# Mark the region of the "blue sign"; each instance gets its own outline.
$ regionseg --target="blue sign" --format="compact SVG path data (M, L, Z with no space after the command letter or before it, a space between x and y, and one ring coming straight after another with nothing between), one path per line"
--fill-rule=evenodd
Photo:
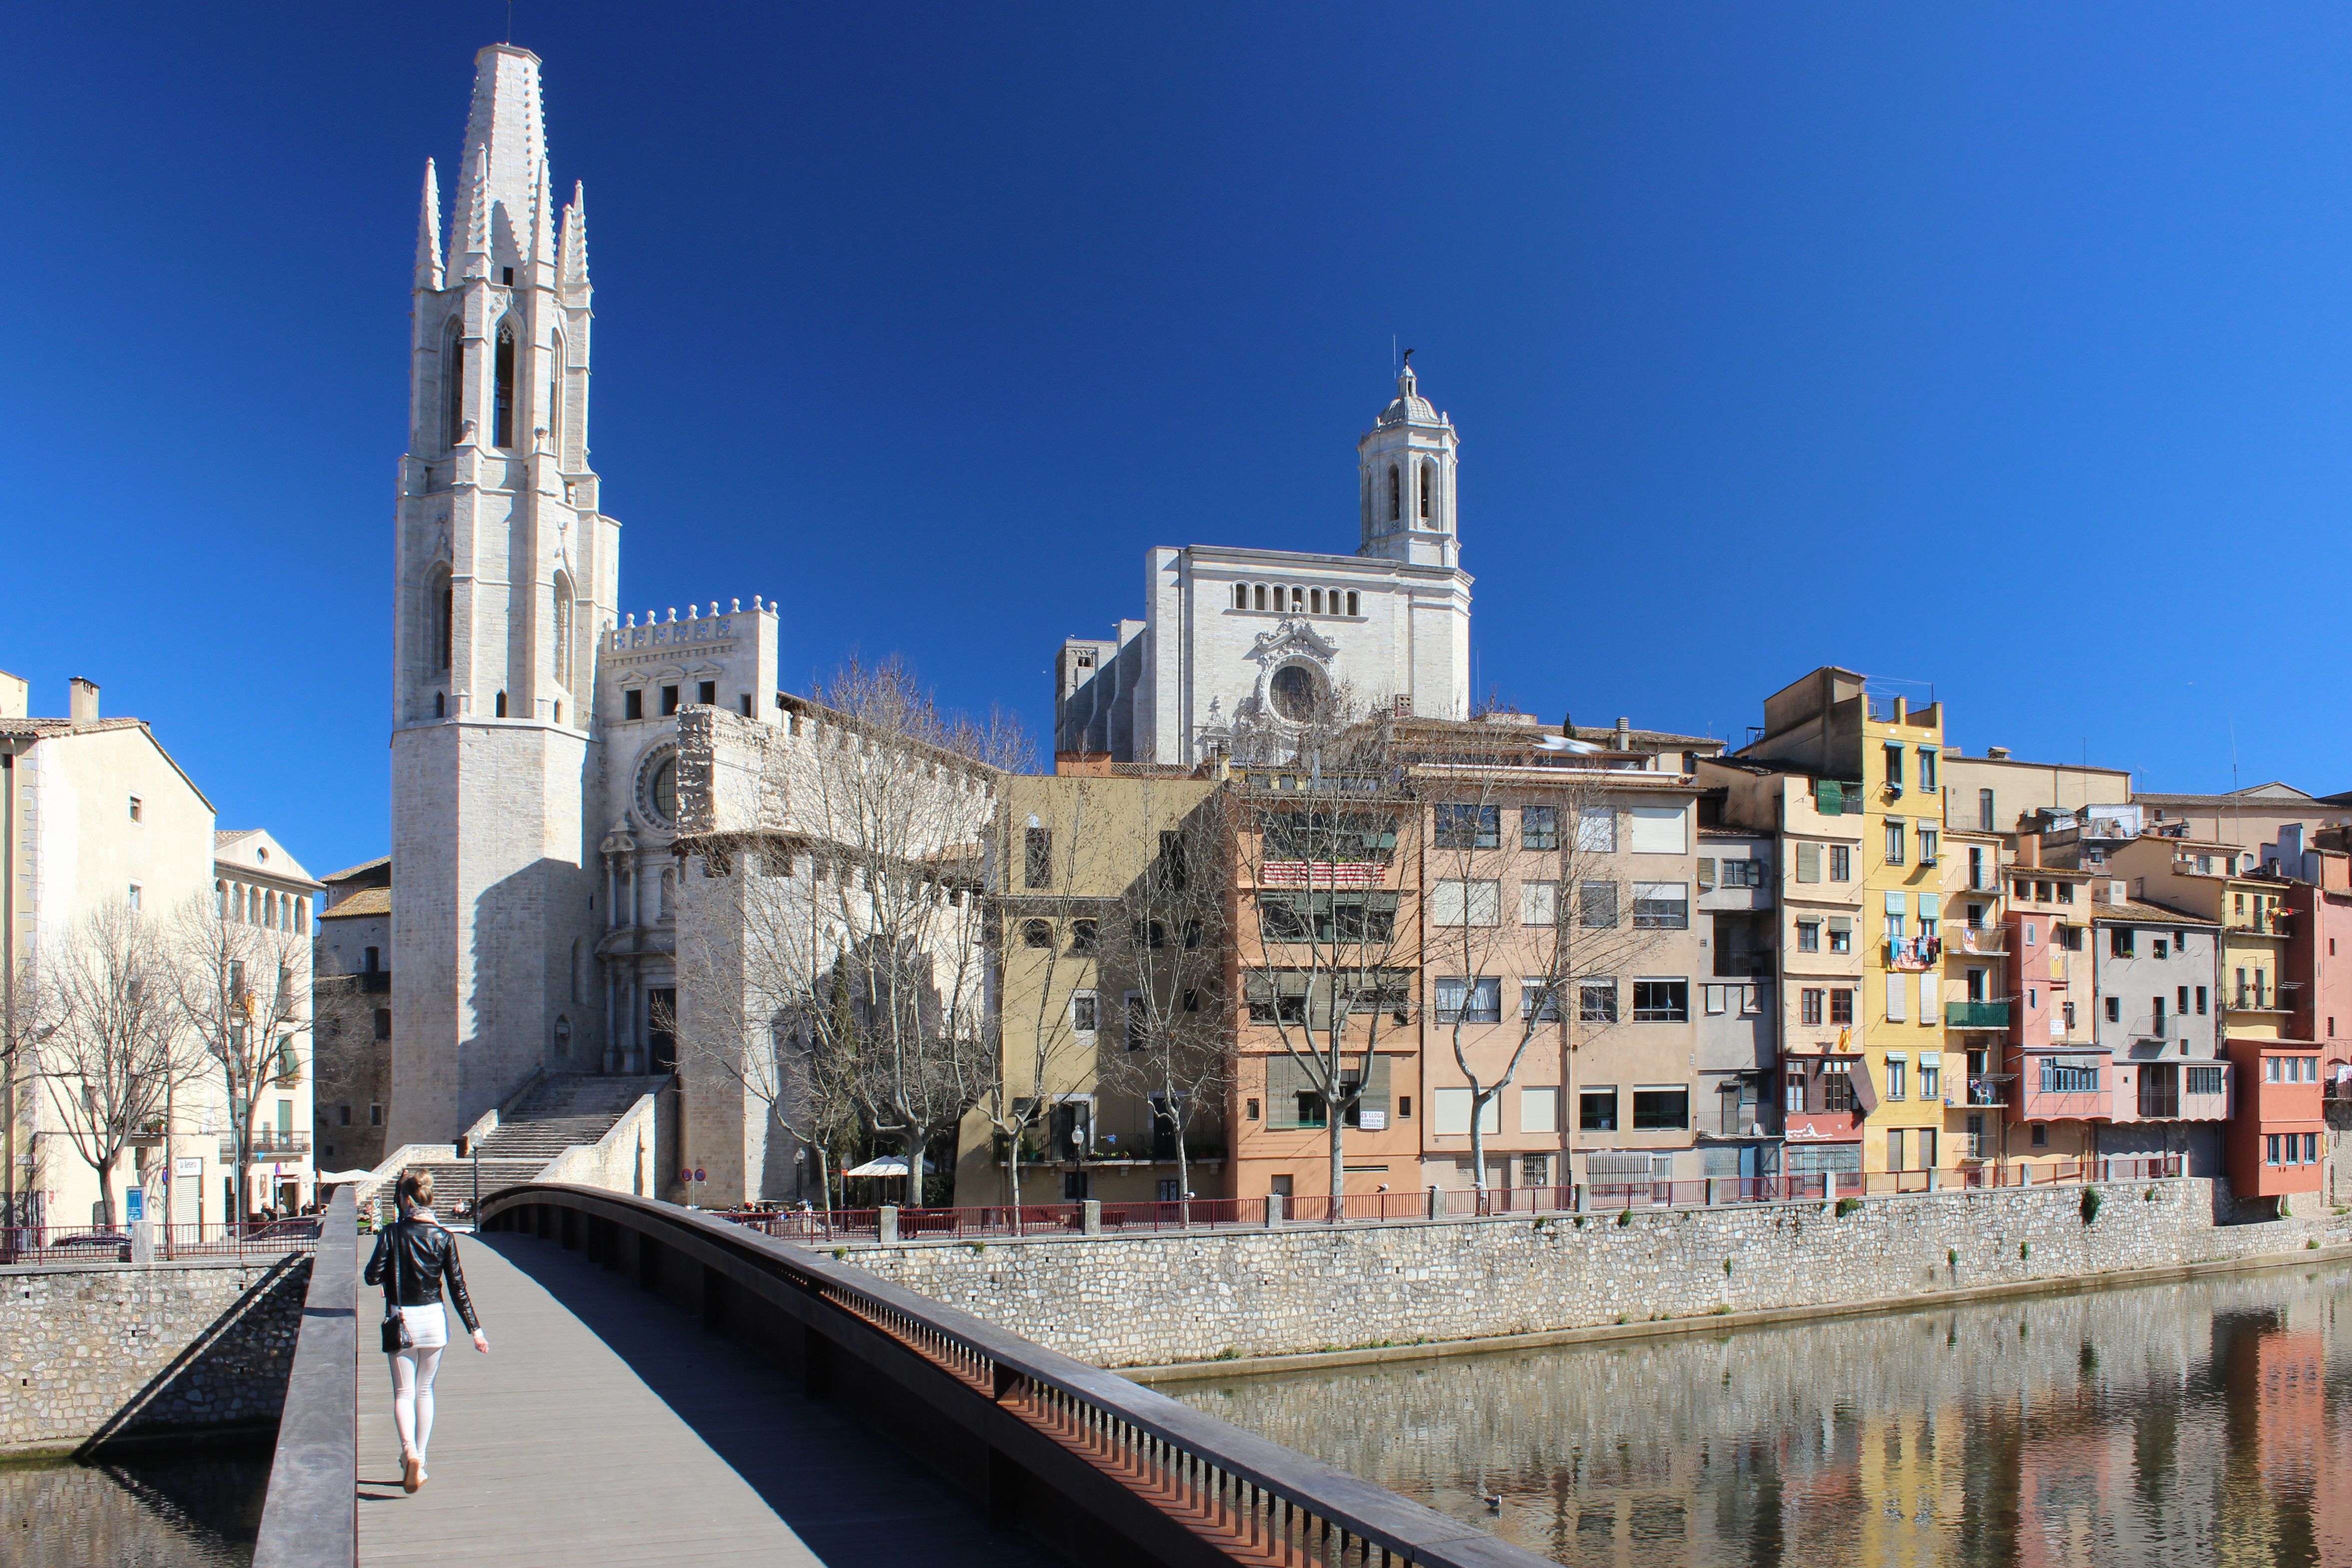
M135 1187L126 1193L126 1218L131 1223L140 1223L143 1217L143 1191Z

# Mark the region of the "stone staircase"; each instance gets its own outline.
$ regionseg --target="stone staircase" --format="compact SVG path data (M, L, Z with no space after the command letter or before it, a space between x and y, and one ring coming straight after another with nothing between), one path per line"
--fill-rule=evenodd
M540 1079L469 1153L478 1154L478 1187L483 1194L537 1178L548 1165L571 1148L597 1143L642 1096L656 1092L668 1081L665 1077L625 1077L590 1075L548 1075ZM436 1185L436 1211L446 1220L470 1207L477 1186L476 1159L428 1159L407 1163L402 1171L429 1171ZM384 1183L382 1194L388 1202L394 1183Z

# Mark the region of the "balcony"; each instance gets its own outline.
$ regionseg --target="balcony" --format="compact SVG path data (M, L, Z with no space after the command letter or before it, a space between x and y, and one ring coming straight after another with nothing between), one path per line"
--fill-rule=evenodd
M1956 1159L1965 1161L1981 1161L1996 1158L1999 1140L1995 1135L1984 1133L1945 1134L1945 1143L1954 1151Z
M2006 1030L2010 1025L2011 1003L2004 1001L1958 1001L1946 1004L1946 1025L1950 1028L1968 1030Z
M1965 955L2000 956L2006 953L2006 927L1960 927L1956 951Z
M1928 937L1890 940L1883 943L1883 961L1886 968L1901 971L1925 971L1941 959L1942 944L1939 939Z
M2112 1060L2104 1051L2076 1048L2059 1055L2030 1057L2018 1082L2017 1120L2031 1121L2108 1121L2114 1118Z
M257 1161L304 1157L310 1153L310 1140L308 1134L298 1132L281 1132L268 1128L254 1132L250 1152L251 1158ZM236 1157L236 1140L232 1137L222 1137L219 1142L219 1159L226 1163L234 1164Z
M1971 1075L1967 1081L1967 1105L1972 1108L2003 1108L2009 1103L2009 1092L2006 1087L2011 1075Z

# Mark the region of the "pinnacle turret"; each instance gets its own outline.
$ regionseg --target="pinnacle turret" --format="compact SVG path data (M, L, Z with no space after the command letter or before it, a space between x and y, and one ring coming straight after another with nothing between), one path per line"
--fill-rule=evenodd
M542 153L536 168L531 194L530 235L530 260L535 269L544 269L541 274L542 279L551 274L555 260L555 226L551 210L551 183L547 161Z
M443 287L444 270L440 227L440 201L435 163L429 157L425 174L417 239L414 286L420 289L438 289Z
M575 181L574 195L562 211L560 244L561 267L558 275L558 287L571 301L589 286L584 187Z
M488 277L491 245L491 202L489 193L489 156L487 147L477 147L474 152L468 168L462 199L465 210L464 227L458 239L463 258L461 276L467 279Z

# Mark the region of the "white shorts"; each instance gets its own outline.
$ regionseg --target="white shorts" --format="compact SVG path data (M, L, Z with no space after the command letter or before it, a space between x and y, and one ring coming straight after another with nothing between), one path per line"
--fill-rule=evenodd
M445 1348L448 1342L446 1304L437 1302L421 1306L402 1306L399 1310L406 1328L411 1348L421 1349Z

